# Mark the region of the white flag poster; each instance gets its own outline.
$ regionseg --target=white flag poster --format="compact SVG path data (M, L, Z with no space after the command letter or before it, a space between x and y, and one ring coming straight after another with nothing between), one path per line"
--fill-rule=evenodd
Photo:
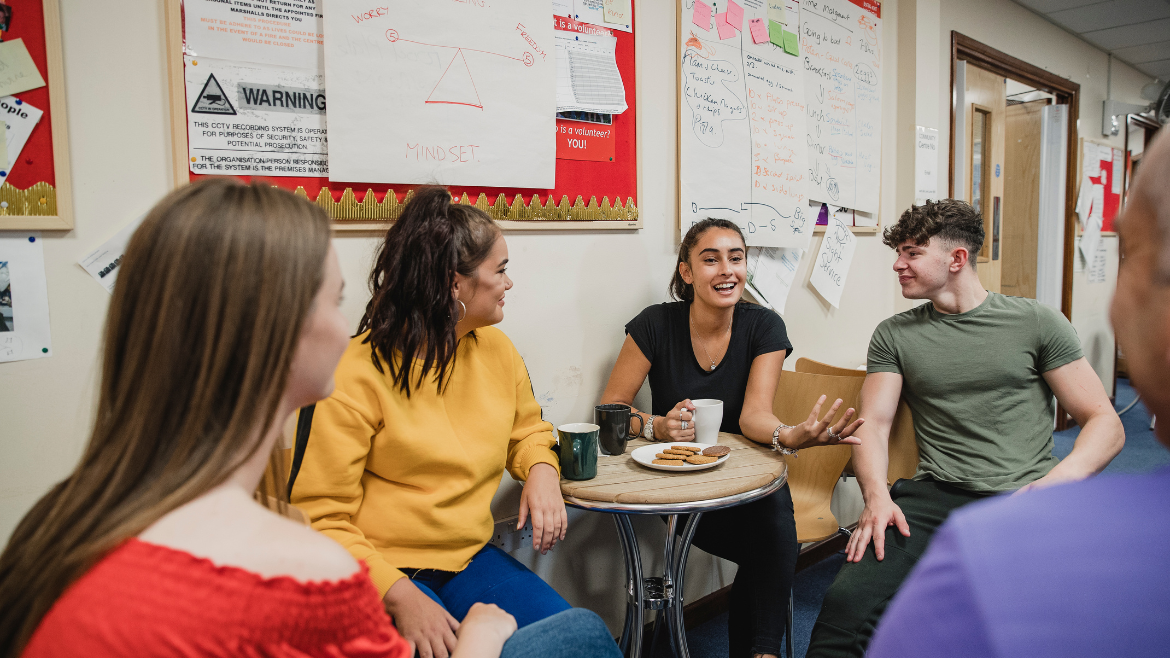
M330 0L324 3L325 69L330 99L328 121L330 179L343 181L539 188L555 187L556 58L549 0L497 0L477 2L386 0L384 13L369 14L369 3L352 0Z

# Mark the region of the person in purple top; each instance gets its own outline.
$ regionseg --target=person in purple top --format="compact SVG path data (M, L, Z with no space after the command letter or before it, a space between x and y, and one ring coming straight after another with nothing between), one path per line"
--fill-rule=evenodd
M892 603L875 632L868 654L870 658L933 656L956 658L968 656L1152 656L1170 653L1170 484L1170 468L1146 475L1104 477L974 504L952 513ZM1123 252L1111 314L1118 342L1127 357L1131 381L1155 417L1159 417L1157 439L1170 448L1170 260L1170 133L1164 129L1147 152L1118 226Z

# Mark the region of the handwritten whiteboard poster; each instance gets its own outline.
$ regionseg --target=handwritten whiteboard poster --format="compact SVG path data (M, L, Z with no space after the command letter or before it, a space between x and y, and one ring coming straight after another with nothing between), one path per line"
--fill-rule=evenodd
M881 137L881 37L880 4L871 0L801 0L800 52L805 74L807 109L807 137L809 168L808 193L812 199L867 212L877 212L879 200Z
M541 188L555 187L556 59L548 0L493 0L489 2L386 0L387 12L370 12L369 3L356 0L330 0L324 3L325 69L330 103L328 121L330 179L341 181Z
M713 23L707 30L686 19L679 24L681 45L679 131L681 233L703 218L714 217L735 221L742 229L750 246L807 248L816 217L810 216L805 188L807 149L803 146L805 115L804 76L799 58L787 54L769 42L754 44L750 34L735 29L733 37L721 39ZM766 4L743 3L744 22L766 17ZM694 0L682 0L684 18L694 14ZM725 12L723 2L716 2L715 8Z

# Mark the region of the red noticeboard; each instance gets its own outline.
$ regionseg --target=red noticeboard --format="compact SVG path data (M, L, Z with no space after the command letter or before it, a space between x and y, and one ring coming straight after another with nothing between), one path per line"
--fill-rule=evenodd
M595 196L599 205L606 196L611 206L637 201L636 95L634 34L615 30L617 66L622 78L628 109L620 115L614 115L612 127L595 124L582 124L608 131L609 146L604 146L600 138L593 148L612 148L612 153L606 151L605 159L581 159L562 157L559 143L556 164L556 187L549 189L477 187L473 186L449 186L450 191L458 198L466 195L473 203L482 192L492 204L501 193L505 195L506 203L511 206L516 195L520 195L523 203L530 206L535 195L542 206L551 198L553 204L559 204L564 196L571 205L580 197L586 205ZM277 186L288 189L303 188L310 198L316 200L322 190L327 190L333 201L340 201L348 188L358 203L363 202L367 190L372 189L376 200L381 203L390 189L394 190L397 200L403 201L408 191L417 186L409 184L371 184L360 181L337 181L322 177L273 177L262 179ZM586 32L600 28L553 15L554 29ZM572 220L564 223L590 229L591 221ZM187 177L193 181L204 176L188 172ZM190 99L186 99L184 113L190 110ZM262 177L240 176L244 180ZM520 227L517 221L510 227Z

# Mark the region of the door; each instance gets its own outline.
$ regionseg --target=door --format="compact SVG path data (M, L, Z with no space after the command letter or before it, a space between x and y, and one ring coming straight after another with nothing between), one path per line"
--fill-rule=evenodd
M1001 230L1002 201L1004 193L1003 169L1005 145L1006 93L1005 79L967 63L964 90L963 134L966 139L964 178L963 185L972 206L984 217L985 244L977 258L977 268L980 280L988 291L1001 292Z
M1043 107L1049 104L1048 98L1029 102L1007 105L1005 113L1004 195L1002 204L1001 289L1002 294L1035 299L1037 279L1038 229L1041 158L1041 120Z

